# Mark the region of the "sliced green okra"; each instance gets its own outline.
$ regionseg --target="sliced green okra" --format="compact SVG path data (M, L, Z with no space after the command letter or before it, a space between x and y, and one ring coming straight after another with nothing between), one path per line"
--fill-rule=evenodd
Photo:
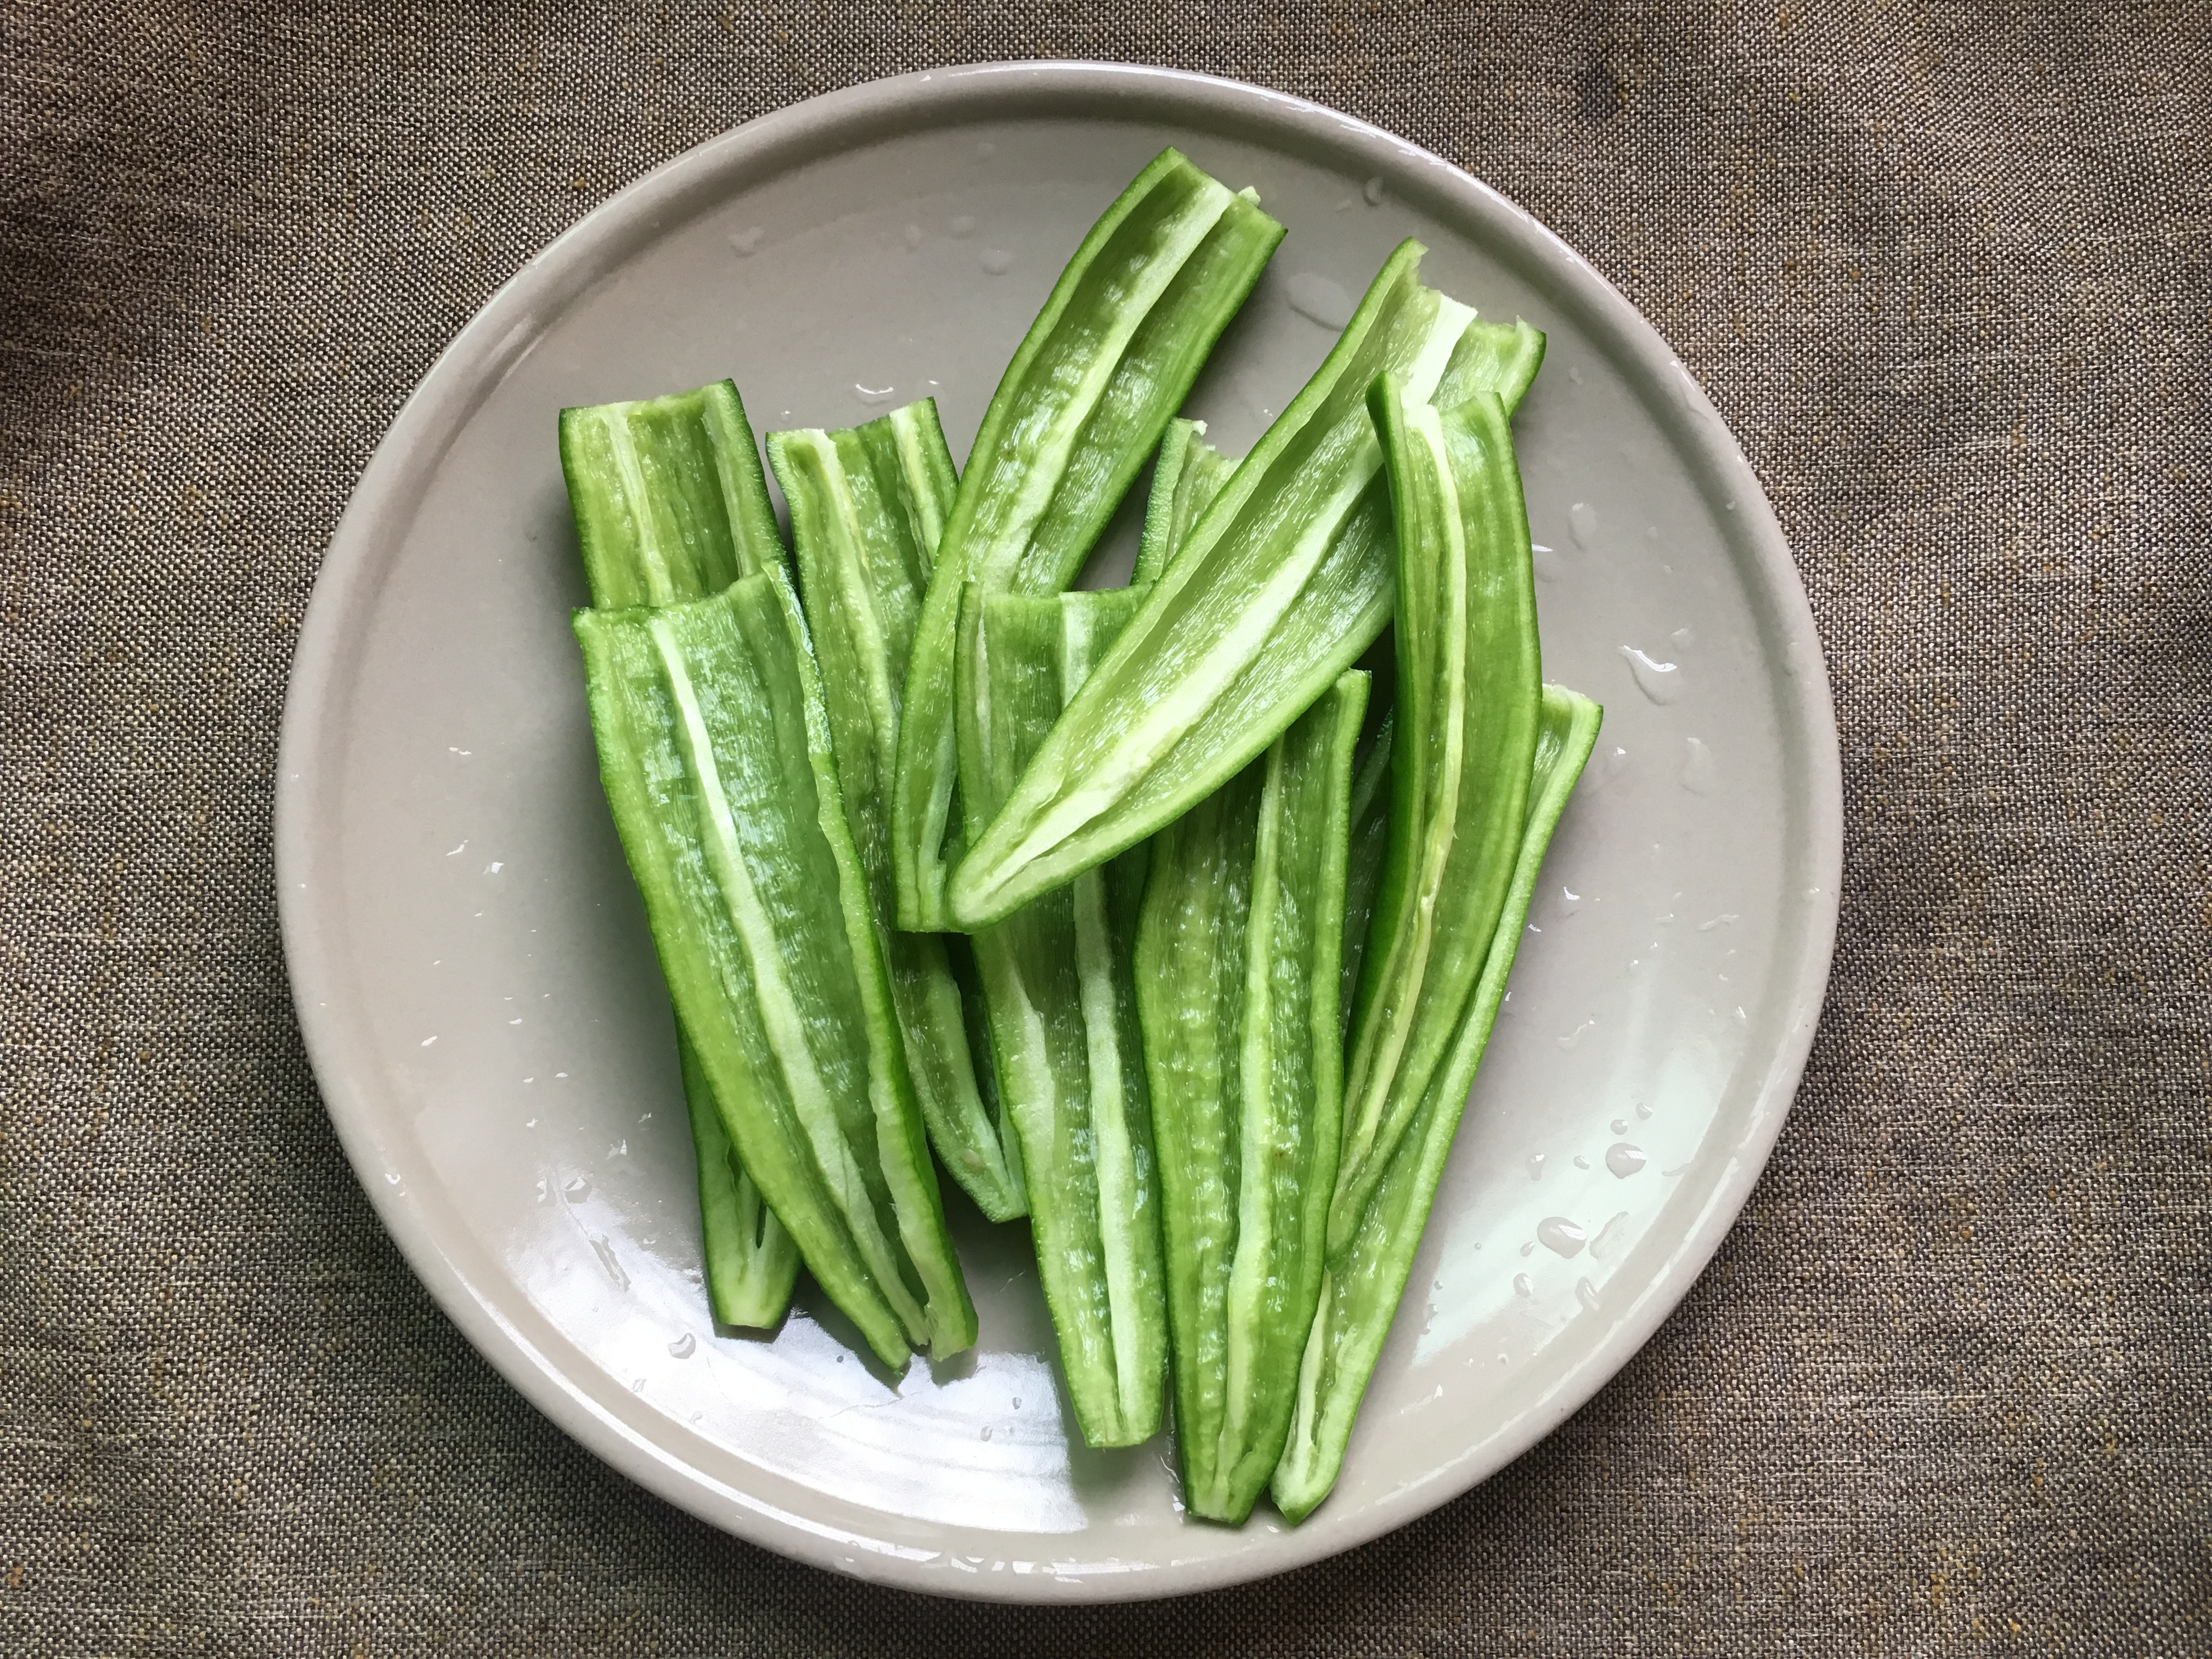
M593 603L604 608L670 604L702 598L781 558L782 550L750 428L734 383L726 381L656 399L563 410L559 421L560 452ZM705 1273L710 1303L723 1322L774 1326L787 1310L796 1272L796 1250L733 1155L714 1152L708 1139L726 1149L708 1095L704 1075L678 1036L702 1198Z
M991 1220L1010 1220L1027 1209L1016 1135L994 1113L980 1085L952 954L969 950L964 939L898 931L890 817L903 690L922 600L958 485L933 401L923 400L853 429L787 431L769 434L769 458L790 507L800 593L823 682L839 780L882 939L909 1073L930 1136L945 1166Z
M951 921L965 929L986 925L1146 837L1186 811L1255 757L1356 660L1389 620L1394 603L1393 535L1380 447L1364 404L1367 388L1379 374L1398 374L1415 398L1467 396L1486 376L1510 373L1503 392L1517 400L1540 360L1542 337L1531 328L1474 324L1471 310L1419 282L1419 244L1407 241L1386 263L1325 362L1211 501L1127 629L1024 774L1005 808L972 842L946 890Z
M1401 1137L1345 1250L1330 1260L1301 1366L1292 1431L1272 1483L1273 1499L1287 1518L1299 1522L1322 1501L1338 1478L1358 1409L1403 1295L1450 1146L1504 993L1546 848L1596 739L1602 711L1590 701L1560 688L1547 687L1528 806L1507 893L1475 991L1408 1131Z
M720 592L737 579L784 559L751 429L733 382L726 381L655 399L564 409L559 417L559 450L593 604L603 610L684 602Z
M1085 1437L1094 1447L1137 1444L1158 1432L1163 1407L1166 1340L1157 1182L1128 949L1131 868L1098 868L973 938L1002 1108L1018 1131L1042 1285L1051 1313L1073 1407ZM961 619L960 645L976 696L961 707L961 797L971 813L987 815L1139 597L1128 590L1036 597L987 594L971 585Z
M1368 675L1354 670L1272 744L1264 757L1153 839L1136 955L1136 981L1160 1181L1176 1400L1176 1437L1186 1506L1201 1517L1241 1523L1274 1471L1291 1419L1298 1368L1319 1293L1340 1111L1342 1036L1338 1008L1353 763L1368 694Z
M1347 1035L1371 921L1387 857L1390 798L1388 786L1393 751L1395 722L1395 711L1386 711L1361 756L1352 789L1340 994L1340 1020Z
M1205 441L1206 422L1178 417L1169 422L1158 451L1150 489L1139 550L1130 582L1131 587L1147 587L1164 571L1176 552L1187 542L1191 528L1235 469L1236 462Z
M902 709L893 822L900 925L913 930L945 930L945 879L961 843L964 811L954 800L958 768L956 710L969 700L958 684L957 625L964 587L1034 594L1058 592L1074 577L1187 392L1223 328L1239 308L1284 232L1249 192L1233 192L1170 149L1146 167L1085 238L1014 356L986 412L947 525L916 631Z
M942 1358L973 1344L975 1317L950 1241L898 1032L872 907L840 798L820 681L789 579L779 563L742 578L713 599L653 609L576 612L602 778L678 1013L739 1158L818 1281L885 1364L900 1365L915 1347Z
M1397 539L1396 734L1387 855L1350 1030L1341 1158L1328 1228L1332 1255L1344 1249L1449 1045L1486 957L1511 876L1528 791L1542 691L1531 544L1507 413L1495 394L1483 392L1444 412L1378 378L1370 404L1384 452Z
M798 1249L744 1170L727 1137L711 1086L692 1047L678 1030L678 1046L687 1108L696 1151L703 1239L704 1275L714 1317L724 1325L769 1328L780 1323L788 1308L799 1265Z

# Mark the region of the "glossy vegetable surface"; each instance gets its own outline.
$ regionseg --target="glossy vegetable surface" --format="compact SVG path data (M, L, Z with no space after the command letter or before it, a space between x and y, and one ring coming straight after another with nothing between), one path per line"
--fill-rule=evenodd
M945 882L961 842L963 811L957 806L957 709L970 697L958 684L957 635L964 587L1033 594L1057 592L1073 579L1176 410L1223 328L1242 304L1283 233L1249 193L1234 193L1170 149L1150 163L1097 222L1068 264L994 393L962 478L916 630L904 697L892 818L899 919L910 930L945 928Z
M890 820L903 689L923 597L958 486L933 402L923 400L855 428L777 432L767 440L770 463L789 505L800 595L822 677L839 781L890 975L893 1003L918 1103L942 1164L989 1218L1003 1222L1027 1208L1016 1137L985 1100L972 1051L952 953L967 951L965 939L898 931Z
M948 1236L903 1054L866 880L844 817L818 678L789 578L775 564L703 600L654 609L576 613L603 782L647 912L676 1010L741 1160L821 1285L887 1365L902 1364L912 1346L944 1357L973 1344L976 1322Z
M1236 462L1205 441L1206 422L1178 417L1169 422L1155 462L1139 546L1130 582L1132 587L1147 587L1165 570L1176 550L1184 545L1195 522L1235 470Z
M1291 1418L1298 1367L1319 1292L1340 1122L1342 1036L1338 1006L1353 760L1368 693L1368 676L1353 671L1273 744L1263 757L1154 838L1137 943L1136 981L1159 1168L1176 1396L1176 1441L1187 1508L1205 1518L1241 1523L1274 1470Z
M1504 993L1546 849L1597 737L1602 711L1590 701L1559 688L1547 687L1526 817L1503 908L1472 998L1407 1133L1401 1137L1345 1250L1331 1257L1300 1370L1291 1432L1270 1487L1276 1505L1295 1522L1322 1503L1338 1477L1358 1407L1403 1295L1450 1146Z
M1530 781L1542 686L1530 538L1507 415L1496 395L1485 392L1443 413L1385 377L1372 387L1370 409L1382 443L1396 533L1395 737L1387 855L1350 1031L1341 1162L1328 1229L1332 1255L1344 1248L1448 1047L1488 951L1514 866Z
M1029 1188L1034 1243L1073 1408L1085 1438L1094 1446L1135 1445L1158 1431L1164 1398L1166 1336L1157 1182L1130 962L1128 867L1095 869L973 939L1003 1109L1018 1128ZM961 793L973 812L987 815L1138 599L1130 590L1041 597L988 595L969 587L959 639L975 696L961 708Z
M1366 390L1379 374L1398 374L1413 398L1463 397L1494 375L1510 374L1500 391L1516 402L1541 358L1541 336L1528 327L1474 324L1469 309L1419 282L1419 244L1407 241L1386 263L1326 361L1208 506L1151 589L1147 600L1038 752L1001 811L974 842L946 890L953 923L966 929L986 925L1172 822L1256 757L1355 661L1391 617L1394 542L1380 447L1365 406Z

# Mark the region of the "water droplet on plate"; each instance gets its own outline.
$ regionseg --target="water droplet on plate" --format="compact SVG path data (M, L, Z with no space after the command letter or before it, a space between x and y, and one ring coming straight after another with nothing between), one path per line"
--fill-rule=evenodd
M888 386L880 389L871 388L856 382L854 388L856 394L863 404L873 406L889 402L896 393L896 386Z
M1652 703L1663 706L1674 702L1681 694L1682 677L1677 664L1656 661L1640 649L1625 645L1620 647L1622 657L1626 660L1641 690Z
M981 1430L980 1437L982 1441L988 1442L991 1440L993 1431L989 1425L984 1425Z
M1002 249L990 248L983 251L980 256L979 263L985 272L994 276L1005 274L1015 262L1011 252Z
M1340 331L1352 318L1355 303L1342 285L1317 273L1302 272L1290 276L1286 286L1288 302L1293 310L1325 328Z
M1624 1140L1612 1146L1604 1156L1607 1167L1613 1176L1619 1178L1626 1178L1639 1171L1647 1164L1647 1156L1641 1149ZM1617 1134L1625 1133L1626 1127L1626 1121L1616 1121L1613 1131Z
M1540 1178L1545 1160L1545 1154L1538 1153L1530 1156L1527 1160L1526 1166L1529 1176L1532 1180Z
M573 1177L562 1187L562 1194L571 1203L580 1201L589 1194L592 1187L588 1178L580 1174Z
M1628 1124L1626 1118L1614 1119L1610 1126L1611 1133L1617 1136L1624 1135L1627 1133Z
M1584 551L1591 550L1598 527L1598 516L1595 508L1587 502L1576 502L1571 507L1569 515L1571 530L1575 544Z
M1571 1049L1577 1046L1586 1033L1594 1028L1595 1022L1592 1020L1585 1020L1577 1024L1572 1030L1557 1039L1559 1046L1563 1049Z
M1371 176L1364 183L1361 193L1370 207L1379 206L1383 199L1384 192L1384 185L1381 176Z
M1688 647L1693 644L1695 636L1693 629L1686 626L1673 632L1669 637L1673 643L1679 647Z
M749 258L757 252L762 244L764 234L763 228L756 226L731 235L727 240L732 251L739 258Z
M678 1358L686 1358L691 1356L696 1348L696 1338L691 1333L686 1333L668 1345L668 1351L672 1357Z
M1686 739L1686 757L1679 775L1681 786L1692 793L1704 795L1711 793L1717 782L1717 769L1711 750L1700 738L1692 737Z
M594 1236L592 1240L592 1248L607 1272L622 1290L629 1290L631 1280L617 1256L610 1242L603 1237Z
M1641 1120L1648 1121L1653 1116L1653 1109L1646 1103L1638 1102L1634 1109L1637 1117Z
M1576 1224L1567 1218L1555 1216L1544 1218L1537 1226L1537 1241L1562 1257L1571 1258L1580 1253L1587 1241L1587 1234Z
M1599 1308L1599 1299L1595 1288L1589 1278L1583 1277L1577 1280L1577 1299L1584 1309L1595 1313Z
M1567 573L1567 562L1556 550L1540 544L1532 544L1532 561L1534 574L1540 582L1553 583L1562 580Z
M1593 1259L1606 1259L1610 1257L1622 1243L1626 1235L1629 1214L1625 1211L1617 1213L1607 1222L1590 1244L1590 1249Z
M1534 1293L1533 1281L1528 1274L1524 1273L1515 1275L1512 1283L1515 1294L1525 1298L1532 1298Z
M902 238L910 251L919 249L924 239L924 234L920 225L909 222L903 228Z

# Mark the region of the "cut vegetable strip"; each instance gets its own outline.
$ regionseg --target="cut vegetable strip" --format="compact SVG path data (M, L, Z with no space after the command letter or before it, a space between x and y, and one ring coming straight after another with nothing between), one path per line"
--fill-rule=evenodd
M823 678L839 781L883 945L909 1074L931 1138L945 1167L990 1219L1003 1221L1024 1214L1027 1204L1012 1127L996 1119L980 1088L951 952L968 950L965 940L898 931L890 820L902 697L922 599L958 485L933 401L923 400L853 429L779 431L767 440L770 462L790 507L800 594Z
M1374 909L1387 860L1390 798L1388 786L1394 748L1395 710L1386 710L1358 764L1351 795L1340 1000L1340 1024L1348 1030Z
M1130 582L1131 587L1147 587L1164 571L1176 552L1187 542L1190 530L1234 471L1236 462L1205 441L1206 422L1178 417L1169 422L1155 464L1139 550Z
M607 609L684 602L718 592L740 577L782 561L783 551L753 439L735 384L726 381L652 400L564 409L558 420L560 455L594 605Z
M1380 448L1364 399L1377 374L1399 374L1414 398L1469 390L1474 378L1510 366L1516 396L1540 356L1540 336L1522 324L1503 329L1478 324L1480 346L1467 341L1473 313L1418 281L1420 245L1407 241L1387 262L1327 360L1203 514L1143 606L1030 763L1003 811L973 844L947 890L952 921L965 929L987 925L1170 823L1252 760L1355 660L1388 621L1393 605L1392 538Z
M819 679L787 575L774 564L711 599L656 610L577 612L604 785L649 919L676 1010L742 1161L821 1285L887 1365L902 1364L913 1346L942 1357L973 1344L975 1318L948 1237L905 1062L864 877L842 812Z
M1368 694L1368 676L1354 671L1271 745L1265 757L1154 839L1137 947L1136 981L1159 1168L1176 1395L1176 1443L1186 1506L1202 1517L1241 1523L1274 1471L1291 1419L1298 1369L1319 1292L1340 1112L1342 1037L1338 1006L1353 758Z
M1008 368L983 418L939 554L915 637L904 698L893 816L899 918L908 929L945 929L945 879L962 836L954 798L957 769L957 635L963 591L972 582L989 592L1057 592L1073 577L1175 413L1223 328L1240 307L1284 232L1248 192L1235 194L1169 149L1147 167L1098 221L1069 263Z
M1166 1335L1157 1186L1127 944L1127 869L1096 869L974 939L1003 1109L1018 1130L1039 1269L1079 1425L1092 1446L1134 1445L1158 1431L1164 1401ZM1128 590L1044 597L988 595L969 588L959 641L977 696L961 708L962 798L971 813L986 816L1139 597Z
M594 604L605 607L667 604L703 598L745 574L780 562L783 554L748 422L734 383L725 381L658 399L564 410L559 422L560 454ZM694 1139L702 1206L705 1272L711 1307L724 1322L766 1327L779 1323L787 1308L797 1271L797 1250L729 1147L702 1071L678 1030L679 1057Z
M1385 453L1397 547L1396 742L1387 859L1351 1027L1341 1159L1328 1224L1331 1256L1343 1250L1452 1039L1488 950L1511 875L1528 790L1541 696L1540 660L1528 525L1504 406L1486 391L1443 414L1385 377L1372 387L1370 408Z
M1339 1475L1358 1409L1403 1295L1449 1148L1505 990L1546 848L1596 739L1602 712L1594 702L1560 688L1547 687L1528 811L1506 898L1474 996L1408 1133L1401 1139L1345 1252L1331 1260L1300 1370L1297 1401L1290 1438L1271 1486L1275 1504L1293 1522L1303 1519L1326 1497Z
M724 1325L769 1328L780 1323L788 1307L800 1261L797 1247L744 1170L727 1138L710 1085L693 1048L678 1030L678 1044L687 1109L696 1150L703 1238L704 1276L714 1315Z

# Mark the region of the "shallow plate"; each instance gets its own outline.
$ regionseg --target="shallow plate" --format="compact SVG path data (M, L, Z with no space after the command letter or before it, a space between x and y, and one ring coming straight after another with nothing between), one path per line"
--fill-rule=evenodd
M460 335L392 426L334 538L301 635L284 724L276 830L285 945L308 1049L348 1154L409 1261L475 1345L562 1427L641 1483L732 1532L809 1562L931 1591L1036 1601L1151 1596L1249 1579L1344 1549L1432 1508L1498 1469L1591 1395L1675 1304L1735 1214L1778 1132L1814 1030L1833 935L1841 814L1831 703L1808 611L1771 514L1727 430L1649 325L1562 243L1454 167L1314 105L1197 76L1096 65L1003 65L908 76L812 100L705 145L614 198L520 272ZM1524 315L1550 333L1549 360L1517 422L1539 559L1547 674L1607 704L1600 750L1553 848L1510 995L1336 1493L1295 1531L1265 1510L1240 1531L1184 1522L1165 1443L1115 1454L1083 1449L1062 1404L1024 1230L956 1217L983 1334L975 1353L892 1382L862 1363L817 1297L770 1340L717 1334L702 1298L690 1152L665 995L597 779L568 611L586 599L553 441L556 409L736 378L758 427L850 423L927 393L963 453L1003 366L1081 232L1165 143L1233 185L1254 184L1291 234L1191 400L1218 441L1241 453L1316 367L1380 261L1407 234L1429 244L1426 280L1500 318Z

